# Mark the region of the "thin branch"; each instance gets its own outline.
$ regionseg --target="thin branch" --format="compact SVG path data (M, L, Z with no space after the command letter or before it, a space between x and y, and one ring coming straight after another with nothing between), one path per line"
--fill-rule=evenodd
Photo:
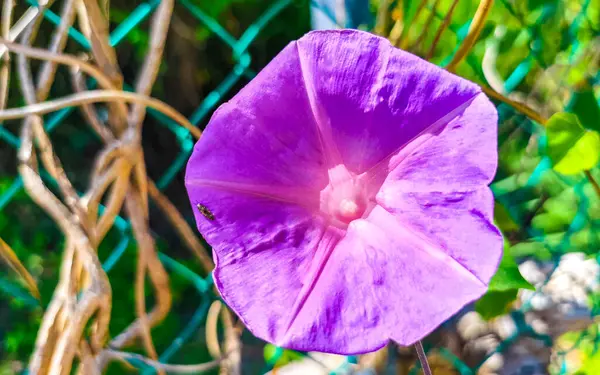
M25 121L24 126L31 128L40 148L42 161L45 167L56 180L67 204L78 217L81 223L89 230L87 223L87 218L82 208L78 203L78 197L76 192L63 169L60 162L53 152L51 143L43 127L42 119L38 115L28 117ZM18 59L18 71L22 90L25 100L30 106L35 105L41 91L35 91L28 62L25 60L25 56L19 54ZM31 40L34 28L31 24L24 35L27 44ZM54 78L51 73L47 78L51 80ZM57 33L62 31L58 29Z
M174 5L174 0L162 0L159 5L152 20L150 28L151 30L149 52L145 59L140 73L135 86L135 91L139 94L149 96L157 76L162 59L163 52ZM129 125L135 128L140 126L144 118L146 107L135 103L131 109Z
M403 28L401 35L398 41L399 47L404 50L408 47L409 41L409 36L411 29L411 25L415 23L418 18L425 7L428 0L421 0L417 9L414 16L409 24Z
M364 354L360 356L358 361L358 365L361 370L369 371L370 370L375 372L375 374L382 374L385 370L388 363L389 357L390 345L388 345L374 352Z
M486 86L481 85L482 90L490 97L497 100L509 105L515 109L541 125L544 126L546 125L547 119L528 106L522 103L520 103L508 98L492 89Z
M139 192L139 195L142 201L142 208L145 216L148 217L149 215L148 190L147 174L143 151L143 150L140 146L137 156L137 161L134 165L133 174L133 182ZM133 133L141 138L141 131ZM128 130L133 131L137 127L131 126ZM137 139L133 142L139 143Z
M436 13L440 0L435 0L435 1L431 10L426 20L424 25L421 29L421 32L415 41L410 49L414 51L418 51L417 50L424 39L425 39L427 31L428 31L431 24L432 23Z
M477 41L480 34L485 24L488 15L492 7L494 0L480 0L480 3L472 21L468 34L451 61L448 65L446 69L451 72L455 72L456 69L459 63L465 58Z
M109 43L109 26L108 19L102 13L97 0L84 0L90 27L91 31L91 44L94 57L104 73L111 81L113 86L117 88L122 88L122 75L119 68L116 53L113 47Z
M136 306L138 334L142 339L146 350L151 357L157 357L152 341L150 333L150 326L159 322L165 317L170 309L172 303L167 274L157 256L154 240L151 235L148 229L148 219L142 209L141 198L138 191L130 190L126 196L125 206L138 247L139 254L136 275ZM148 269L148 274L155 290L157 296L156 301L157 315L152 322L147 316L145 310L144 277L146 266Z
M170 373L185 374L196 374L209 371L217 367L221 363L223 359L214 360L210 362L192 365L186 365L164 364L137 354L131 353L121 352L113 350L106 350L107 356L111 359L118 359L128 361L138 361L154 368L166 371Z
M429 364L427 360L427 357L422 345L421 341L417 341L414 345L416 351L423 371L424 375L432 375L432 373Z
M61 21L52 38L52 42L48 50L52 53L59 53L64 50L68 37L68 31L75 19L75 8L74 4L76 0L65 0L60 14ZM57 64L50 60L46 60L39 73L37 81L37 101L42 101L46 99L48 95L56 73Z
M393 46L398 46L401 37L404 31L405 26L403 18L404 18L404 11L402 1L398 1L396 8L396 12L398 13L398 17L395 22L389 34L388 38Z
M52 350L56 341L57 332L56 323L63 314L65 302L70 301L68 286L63 275L68 275L75 256L75 243L68 237L67 237L59 273L59 283L54 291L53 297L44 314L44 318L41 323L36 339L33 353L28 368L30 373L42 373L47 369L50 359L50 355L39 355L47 351Z
M26 56L37 60L52 61L58 63L75 67L79 69L83 72L93 77L97 81L99 86L105 89L117 89L106 75L95 66L88 63L72 55L53 53L43 49L31 47L29 46L10 42L4 38L0 38L0 44L6 47L10 51L16 54Z
M149 192L150 196L156 204L173 226L178 233L180 237L189 249L195 254L206 273L211 272L214 267L212 260L204 247L198 239L195 233L177 209L166 196L162 194L153 182L149 179L148 184Z
M10 62L9 55L8 54L0 57L0 110L5 108L8 96L8 92L10 76ZM15 4L13 0L4 0L2 9L2 13L0 21L0 36L3 38L8 39L12 22L12 15Z
M115 140L111 130L102 123L93 105L83 105L80 107L83 115L91 127L106 144ZM76 68L70 69L72 80L73 88L76 93L85 92L87 89L82 73Z
M432 58L438 43L443 33L447 28L450 24L452 15L459 1L460 0L454 0L450 7L443 20L442 25L438 29L435 36L431 46L429 50L426 55L426 60L430 60Z
M0 237L0 257L16 274L22 278L30 292L35 298L39 300L41 298L37 284L27 269L20 261L10 246Z
M109 167L117 158L133 152L128 149L131 147L127 147L127 144L121 141L116 141L108 144L99 154L94 162L91 175L91 186L96 185L96 182L105 169Z
M144 61L142 68L135 85L136 92L141 95L149 96L158 74L161 63L174 5L174 0L162 0L152 19L150 29L150 39L149 52ZM145 215L149 213L147 177L143 153L134 167L133 171L135 184L141 198ZM129 127L133 129L140 129L146 113L146 106L141 104L134 104L128 117ZM134 134L141 138L141 131Z
M13 119L17 119L32 115L40 115L56 111L64 108L93 103L102 102L133 102L146 105L160 112L174 120L189 131L198 139L201 135L200 130L193 125L182 115L169 105L157 99L134 93L115 90L92 90L90 91L74 94L57 99L30 105L25 107L9 109L0 112L0 121Z
M153 360L157 360L158 356L152 338L146 312L145 295L146 258L146 249L138 243L138 259L136 269L134 285L135 307L136 315L140 324L140 336L144 349L149 357Z
M126 163L118 163L115 167L115 172L116 178L114 183L111 188L104 212L98 221L95 232L95 240L99 243L109 231L116 217L120 212L127 192L130 184L130 173L132 166ZM101 196L99 191L96 199L100 200ZM97 205L99 201L94 200L93 203ZM97 212L97 208L94 208L94 213Z
M24 55L18 55L17 60L17 72L19 77L21 92L26 103L29 104L35 103L36 99L36 95L34 83L29 64ZM23 40L25 44L30 44L34 38L35 30L37 21L28 26L23 35Z
M379 8L377 12L376 23L375 22L374 32L379 35L384 35L388 27L389 9L393 0L381 0L380 3Z
M79 367L76 373L79 375L101 375L100 370L96 363L92 349L88 343L84 340L81 340L79 347L79 357L81 358Z
M43 164L56 181L63 195L65 203L77 217L79 222L86 231L89 232L90 226L84 209L80 204L79 197L76 191L67 176L60 161L54 153L52 145L39 117L35 116L32 121L33 131L35 135Z
M78 303L74 313L69 314L69 319L65 319L65 326L57 340L56 345L53 349L48 374L66 375L70 373L77 345L80 339L86 324L98 310L101 302L93 296L88 294Z
M91 42L93 55L98 65L111 82L113 87L117 89L121 89L123 84L123 78L118 63L115 50L109 43L109 23L106 15L103 15L97 0L84 0L91 31ZM126 127L125 121L127 117L127 109L121 104L123 103L109 104L109 121L118 136Z
M100 154L96 162L90 178L90 188L81 199L83 204L87 207L88 219L93 223L97 222L98 206L108 187L119 178L128 179L130 166L126 160L119 159L112 163L112 159L104 165L102 160L103 156L109 156L116 150L121 151L120 147L111 147L119 144L115 142L106 147Z
M205 327L206 327L206 331L205 335L207 348L210 354L214 358L219 358L222 356L221 349L219 344L218 335L218 322L220 313L222 308L222 304L219 300L215 300L211 305L207 313Z
M32 22L36 20L37 16L39 13L39 9L35 7L30 7L25 13L13 26L9 31L6 37L3 34L3 38L12 41L16 40L19 36ZM0 57L3 57L7 50L6 46L0 45ZM2 18L2 25L10 26L10 23L5 23L6 21Z
M79 28L83 35L89 40L91 40L91 31L90 22L87 14L87 10L85 6L84 0L77 0L76 5L77 15Z
M584 171L584 172L587 178L592 185L595 191L598 196L599 199L600 197L600 185L596 180L592 174L589 170Z
M221 375L241 375L241 350L242 346L239 335L234 325L232 315L228 308L224 307L221 311L221 317L223 324L225 338L224 339L224 352L228 354L221 368Z
M124 347L132 343L140 334L141 327L139 319L137 319L132 323L122 332L117 336L111 340L108 346L112 348L119 349ZM153 326L162 320L166 314L157 307L155 307L151 312L147 314L147 320L149 325Z

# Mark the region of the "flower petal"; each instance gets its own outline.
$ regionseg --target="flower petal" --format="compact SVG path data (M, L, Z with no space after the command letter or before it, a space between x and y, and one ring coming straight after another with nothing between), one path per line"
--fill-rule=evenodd
M395 217L397 221L417 235L423 238L455 260L472 273L481 281L487 284L497 269L503 249L503 242L501 234L493 223L493 210L494 202L492 193L486 185L476 190L468 192L444 193L405 192L389 187L382 189L377 198L378 202Z
M369 266L378 271L377 278L373 282L380 285L375 291L384 315L391 339L402 345L410 345L424 337L466 305L483 295L487 289L487 280L481 280L476 273L468 269L445 251L421 236L379 205L369 214L368 223L362 231L356 233L356 238L361 238L367 253ZM490 251L486 254L493 260L494 252ZM496 252L501 251L501 237L497 236L500 240L500 247ZM471 251L479 251L470 247ZM353 238L348 236L349 242Z
M271 342L276 342L284 336L296 301L299 297L309 275L315 259L318 255L326 227L322 220L300 206L251 195L203 186L191 185L188 189L192 202L201 201L213 214L214 220L204 217L198 210L194 210L198 228L212 248L216 266L214 273L215 283L225 302L237 313L252 332L257 336Z
M310 293L306 294L301 305L295 305L293 318L290 322L286 335L276 343L280 346L301 351L316 351L349 355L370 352L383 347L389 340L389 331L374 291L376 287L374 282L380 270L368 266L365 249L357 236L350 238L346 236L330 250L328 256L319 263L320 273L313 273Z
M479 94L451 121L417 137L398 154L393 157L385 168L391 170L382 188L392 187L407 192L421 191L442 192L468 191L490 184L497 169L497 113L493 105L484 94Z
M409 345L425 336L467 304L484 294L488 286L450 256L413 233L394 218L388 211L378 206L372 211L367 219L352 222L345 237L340 241L332 252L319 278L280 345L299 350L314 350L344 354L359 354L381 348L390 338L403 345Z
M332 136L343 163L354 173L363 173L385 158L395 153L419 134L473 98L481 90L475 84L445 71L415 56L395 48L385 39L361 31L351 30L311 32L297 42L305 83L319 126Z
M378 203L393 214L400 222L433 243L486 283L496 271L503 247L501 234L493 223L494 197L487 185L493 178L497 165L496 142L496 111L488 99L480 93L460 115L434 132L422 135L391 160L390 165L396 165L381 187L376 197Z
M414 56L394 48L382 38L358 31L316 31L287 46L248 86L215 113L200 142L196 146L186 173L186 184L192 205L200 204L203 210L194 210L199 230L212 247L216 265L215 282L225 301L256 336L288 348L356 355L382 347L390 338L406 346L423 337L465 305L483 294L501 256L502 238L492 223L493 199L487 186L496 171L496 114L493 106L474 84L446 72ZM330 183L328 174L339 165L359 175L371 199L377 193L367 218L352 221L346 231L329 225L321 210L321 191Z
M268 186L283 186L318 191L327 185L327 171L313 116L303 84L296 47L291 43L278 56L229 102L221 106L214 114L201 139L196 145L186 171L186 181L219 182L237 183L246 186L253 186L255 190L260 190Z

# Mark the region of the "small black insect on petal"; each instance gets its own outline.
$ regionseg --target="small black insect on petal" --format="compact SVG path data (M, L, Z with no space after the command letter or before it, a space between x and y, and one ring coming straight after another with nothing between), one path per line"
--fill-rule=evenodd
M209 220L213 221L215 218L214 214L205 206L201 204L197 204L197 207L199 211L203 216Z

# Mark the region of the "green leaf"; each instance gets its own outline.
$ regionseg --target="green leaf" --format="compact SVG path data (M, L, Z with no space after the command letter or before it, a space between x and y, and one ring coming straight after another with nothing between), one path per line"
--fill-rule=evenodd
M513 220L505 206L496 200L494 208L494 220L496 225L500 228L502 232L515 232L520 229L519 225Z
M503 315L509 312L513 302L516 298L519 290L513 289L506 291L492 291L487 293L475 303L475 309L481 316L484 320L488 320L498 316Z
M535 288L522 276L514 259L507 249L505 244L505 249L498 270L491 280L486 294L475 303L475 310L486 320L505 314L510 311L511 306L517 297L519 289L524 289L535 290Z
M271 344L266 344L263 350L264 359L268 363L276 367L280 367L285 365L291 362L300 360L304 358L304 355L295 351L284 349Z
M535 288L522 276L514 259L508 251L504 251L499 267L496 273L491 279L488 290L491 291L505 291L523 289L535 290Z
M571 221L565 222L562 217L554 212L549 212L536 215L533 219L531 224L533 228L541 230L545 233L553 233L566 230Z
M544 244L544 243L532 240L528 241L517 243L510 248L511 255L519 257L534 257L539 260L543 261L547 261L552 258L552 254Z
M550 118L547 125L547 133L548 139L547 152L553 164L553 168L558 172L565 175L576 174L594 167L600 158L600 134L595 131L585 129L579 121L576 115L567 113L557 113Z
M569 110L577 115L583 127L600 132L600 106L591 87L588 84L583 90L574 92L569 105Z
M556 0L528 0L527 3L527 8L530 10L534 10L543 6L552 5L557 6L555 5L559 2Z

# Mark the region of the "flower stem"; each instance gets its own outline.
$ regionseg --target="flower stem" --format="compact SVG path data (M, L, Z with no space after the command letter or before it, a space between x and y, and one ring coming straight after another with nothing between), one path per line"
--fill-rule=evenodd
M538 123L543 126L545 126L547 122L547 119L528 106L522 103L517 102L497 92L491 88L484 85L480 85L483 92L490 97L505 103L526 116L532 120Z
M423 370L424 375L432 375L432 373L423 347L421 341L417 341L414 345L420 363Z
M456 53L452 60L448 65L446 69L451 72L455 72L458 65L466 56L470 51L476 42L485 24L486 19L493 5L493 0L480 0L480 3L472 21L470 28L466 37Z

